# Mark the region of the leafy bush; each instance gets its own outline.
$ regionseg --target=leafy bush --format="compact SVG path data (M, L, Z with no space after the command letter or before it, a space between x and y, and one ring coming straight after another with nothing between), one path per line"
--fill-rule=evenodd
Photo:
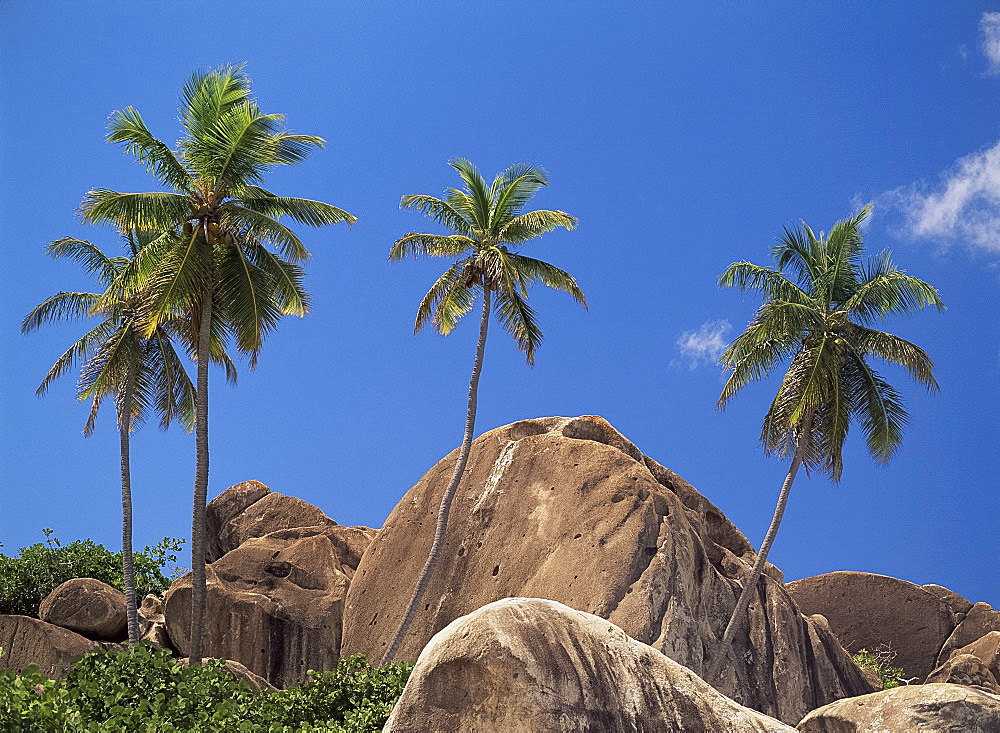
M103 546L88 540L77 541L65 546L52 536L52 529L43 529L47 541L22 548L17 558L0 554L0 614L14 614L37 616L41 601L56 587L67 580L80 577L95 578L124 591L121 553L113 553ZM164 538L161 542L133 555L138 599L149 593L163 594L169 586L169 581L160 570L166 563L175 561L183 540Z
M859 667L871 669L880 677L884 689L891 689L909 681L904 676L903 668L890 665L896 656L896 652L892 650L890 645L886 644L876 648L874 652L870 652L866 649L861 649L852 658Z
M142 644L123 651L97 650L81 658L58 684L46 679L32 667L19 675L0 670L0 721L10 733L56 730L72 733L86 731L242 731L364 733L381 730L412 669L413 664L393 664L381 669L371 667L360 655L340 660L336 670L321 674L313 671L302 685L282 691L254 693L246 682L225 671L220 660L211 660L201 667L185 667L167 653Z

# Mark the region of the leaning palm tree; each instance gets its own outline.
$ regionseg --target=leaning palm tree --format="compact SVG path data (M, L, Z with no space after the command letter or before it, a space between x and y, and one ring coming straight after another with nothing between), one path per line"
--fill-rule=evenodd
M80 208L85 221L164 232L139 254L121 280L124 291L149 293L142 316L147 334L166 321L181 321L185 326L179 331L197 365L196 458L192 528L192 606L189 653L196 665L202 658L207 594L205 563L205 514L208 480L208 361L222 360L229 338L254 367L265 336L275 328L283 315L306 315L309 305L301 263L311 255L294 232L278 220L284 215L301 224L318 227L343 222L354 224L356 217L332 205L308 199L275 195L262 187L264 174L276 166L300 163L314 147L323 147L322 137L294 134L283 128L284 115L263 113L251 95L250 81L240 66L230 66L194 74L182 88L180 116L184 134L175 151L152 135L137 111L131 107L112 113L107 140L123 145L167 190L144 193L122 193L105 189L90 190Z
M511 335L531 366L542 337L535 312L527 303L527 287L535 281L568 293L586 309L585 296L572 276L548 263L519 254L512 250L560 226L572 231L578 219L560 210L522 211L529 201L548 181L546 171L532 164L515 164L497 176L489 186L473 164L459 157L450 162L465 184L463 189L447 189L444 199L423 195L403 196L400 207L418 210L453 232L449 235L410 233L395 242L388 257L393 262L420 255L436 257L460 257L434 284L419 304L414 331L416 335L429 321L438 332L446 336L473 306L479 291L483 297L479 338L470 382L466 425L458 459L440 504L433 543L401 623L383 659L383 665L391 662L411 623L432 574L443 544L451 502L467 463L474 431L478 388L491 309L491 294L496 293L495 311L502 327Z
M44 395L53 381L78 364L83 364L77 394L81 401L90 400L92 407L83 433L88 436L92 433L101 403L107 397L114 397L117 409L121 454L123 584L126 596L128 636L131 645L139 642L136 588L132 552L132 508L130 470L130 433L143 422L151 409L159 414L161 428L165 429L176 419L190 432L194 428L195 405L194 388L173 346L168 323L160 325L149 334L144 334L135 316L141 309L142 293L125 298L109 297L104 308L95 310L101 294L82 292L60 292L44 301L31 311L22 323L22 332L30 332L47 322L78 319L93 315L100 316L101 322L72 345L55 363L39 386L37 394ZM96 246L84 240L65 238L49 243L45 252L56 258L69 258L81 264L88 273L96 276L102 288L113 292L116 280L150 237L142 233L128 232L124 238L129 249L128 257L109 257Z
M764 418L761 439L765 454L791 459L772 520L705 680L715 682L732 641L744 618L784 512L788 494L799 467L825 474L838 483L842 472L842 449L852 420L860 423L871 458L886 465L900 446L908 417L901 395L870 364L871 357L903 368L927 390L938 390L931 359L921 348L899 337L870 327L886 316L911 313L931 305L944 310L937 289L897 268L886 251L864 263L861 225L871 208L870 203L857 215L837 222L827 237L822 231L818 236L806 225L785 232L771 251L776 268L765 268L743 261L731 264L720 277L719 286L762 291L764 300L744 333L735 339L719 360L731 372L716 405L721 411L746 384L772 374L785 360L791 360L776 396Z

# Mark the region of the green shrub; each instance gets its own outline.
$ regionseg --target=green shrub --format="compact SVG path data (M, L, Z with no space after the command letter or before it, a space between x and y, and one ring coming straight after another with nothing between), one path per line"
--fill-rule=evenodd
M0 729L14 733L57 730L72 733L87 731L244 731L362 733L381 730L412 669L413 664L395 664L379 669L369 666L361 655L342 659L335 670L323 674L312 672L301 686L273 693L252 691L247 683L225 671L220 660L211 660L202 667L185 667L167 653L142 644L123 651L96 650L80 659L59 683L51 682L31 668L19 675L0 671Z
M889 645L882 645L873 652L863 649L859 650L852 658L859 667L871 669L877 673L882 681L883 689L889 689L894 688L907 681L902 667L890 666L896 655Z
M22 548L17 558L0 554L0 614L14 614L37 616L41 601L56 587L67 580L80 577L88 577L100 580L120 590L124 590L121 553L113 553L105 547L90 540L77 541L65 546L52 536L52 530L45 528L46 542ZM165 538L161 542L133 555L138 599L149 593L163 594L169 586L169 581L160 570L166 563L175 561L183 540Z

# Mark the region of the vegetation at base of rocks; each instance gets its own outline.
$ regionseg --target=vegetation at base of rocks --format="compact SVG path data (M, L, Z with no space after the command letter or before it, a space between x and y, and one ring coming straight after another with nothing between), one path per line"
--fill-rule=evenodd
M310 671L306 682L296 687L275 692L253 692L247 682L225 671L222 660L210 660L202 666L184 666L168 653L142 643L123 651L96 650L80 659L59 683L46 678L33 666L19 674L0 669L0 721L4 730L16 733L59 730L68 732L97 730L118 731L266 731L296 733L319 731L357 733L381 730L408 678L414 663L390 665L381 669L370 666L361 655L341 659L336 669L325 673Z
M17 558L0 554L0 614L16 614L37 617L40 604L49 593L65 581L76 578L87 577L102 581L124 592L124 579L121 553L115 553L89 539L76 541L64 546L54 537L52 529L42 529L47 541L22 548ZM133 553L138 598L150 593L161 595L169 588L170 581L160 570L169 562L174 562L184 540L165 538L152 547L147 546L142 553Z
M908 682L904 675L903 668L890 665L897 655L888 645L883 645L871 652L863 648L853 655L853 660L859 667L873 670L880 678L882 682L882 689L891 689Z

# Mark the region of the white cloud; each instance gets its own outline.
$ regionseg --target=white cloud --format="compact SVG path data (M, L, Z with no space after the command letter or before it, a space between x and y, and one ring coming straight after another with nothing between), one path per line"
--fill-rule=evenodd
M1000 12L985 12L980 20L979 27L983 34L982 50L989 63L988 74L1000 74Z
M733 328L728 320L705 321L697 330L683 332L676 342L681 354L688 361L691 371L702 365L713 365L717 363L720 355L728 347L728 334Z
M975 250L996 254L1000 253L1000 140L993 146L958 159L937 186L928 186L922 182L913 184L883 194L878 200L881 205L901 211L905 215L903 235L933 241L946 245L957 242ZM1000 13L986 13L997 16L997 33L1000 34ZM1000 57L1000 46L996 51Z

